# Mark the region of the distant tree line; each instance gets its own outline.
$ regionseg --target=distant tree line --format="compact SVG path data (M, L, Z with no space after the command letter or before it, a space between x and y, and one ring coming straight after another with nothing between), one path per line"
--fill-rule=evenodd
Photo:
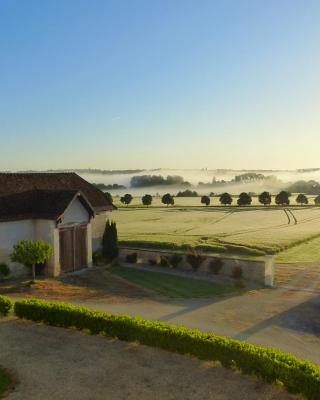
M283 206L290 206L290 201L291 193L287 191L280 191L275 197L274 201L276 205ZM237 206L248 206L252 204L252 193L241 192L237 199ZM258 199L259 203L265 206L272 204L272 196L269 192L265 191L258 195ZM233 204L234 198L230 193L224 192L219 197L219 202L223 205L227 206ZM174 196L169 193L165 193L161 198L161 202L167 206L175 204ZM304 194L300 193L296 198L296 203L302 205L308 205L309 201L308 197ZM143 205L147 206L151 205L153 200L153 196L149 194L145 194L141 199ZM211 202L211 197L215 194L211 192L210 196L205 195L201 196L200 203L206 206L209 206ZM132 202L133 199L132 195L127 193L119 199L123 204L128 205ZM314 200L315 205L320 205L320 194ZM177 196L175 197L197 197L195 196ZM105 193L110 196L112 196L108 193Z
M93 183L93 187L94 186L101 190L110 190L123 189L127 188L123 185L115 184L109 184L107 185L103 183Z
M292 193L303 193L309 195L320 195L320 183L317 182L313 180L305 181L301 180L294 183L290 185L286 188L286 190Z
M169 186L173 185L180 186L191 186L190 182L184 181L184 178L180 176L172 176L168 175L165 179L163 176L159 175L141 175L137 176L133 176L130 181L131 187L136 188L146 187L159 186Z

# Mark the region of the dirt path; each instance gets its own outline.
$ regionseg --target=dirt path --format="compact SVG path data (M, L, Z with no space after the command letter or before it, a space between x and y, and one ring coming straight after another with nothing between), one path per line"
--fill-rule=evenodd
M279 387L267 385L253 378L186 356L179 355L155 349L110 339L100 336L91 336L79 332L16 320L0 319L0 362L16 372L19 383L14 392L8 395L7 400L146 400L154 399L159 400L198 400L202 399L227 400L287 400L297 398L286 393Z

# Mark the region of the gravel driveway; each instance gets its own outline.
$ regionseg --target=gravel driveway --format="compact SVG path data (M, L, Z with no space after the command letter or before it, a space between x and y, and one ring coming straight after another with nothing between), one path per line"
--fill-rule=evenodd
M198 400L202 399L227 400L287 400L297 398L286 393L279 387L270 386L254 379L209 363L205 363L193 358L99 336L92 336L76 331L36 324L14 319L0 319L0 363L16 373L18 383L15 390L8 396L7 400L113 400L150 400L165 399Z

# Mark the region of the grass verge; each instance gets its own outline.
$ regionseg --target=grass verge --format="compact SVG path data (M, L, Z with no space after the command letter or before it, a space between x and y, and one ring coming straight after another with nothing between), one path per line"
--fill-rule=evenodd
M230 286L184 277L176 276L159 272L137 270L137 269L118 266L109 267L108 271L135 284L154 291L163 296L174 298L180 297L181 298L186 298L209 297L217 295L222 295L230 293L234 293L236 289Z
M319 400L320 386L320 367L306 361L301 360L289 354L270 348L254 345L249 343L195 330L156 321L150 321L123 315L114 315L62 303L47 302L39 300L23 300L15 302L14 309L17 317L62 327L73 327L80 330L87 330L93 334L102 334L130 342L134 342L182 354L189 354L203 360L219 361L223 366L240 370L244 373L254 375L269 383L282 383L290 392L303 394L308 400Z

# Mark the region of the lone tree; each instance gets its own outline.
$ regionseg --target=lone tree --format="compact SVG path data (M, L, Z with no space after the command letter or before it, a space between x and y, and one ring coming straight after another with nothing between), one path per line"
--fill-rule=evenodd
M152 204L152 200L153 200L152 196L149 194L147 194L142 197L142 201L143 205L148 206Z
M128 206L131 202L133 198L131 194L126 194L120 198L120 200L122 203L127 205Z
M113 204L113 198L110 192L106 192L104 193L106 198L110 204Z
M290 198L289 200L290 195L291 194L285 191L281 191L280 193L276 195L275 199L275 203L278 205L289 205L290 203Z
M111 261L117 257L119 253L118 244L118 240L116 224L115 222L111 222L107 220L102 240L102 252L104 257L107 261Z
M268 205L272 204L271 203L271 199L272 201L271 194L269 192L265 191L261 193L258 198L259 202L265 206Z
M320 205L320 195L316 196L318 197L315 197L314 201L315 205Z
M210 204L210 197L205 195L201 197L201 204L205 204L207 206L211 205Z
M174 199L172 195L168 193L162 196L162 203L168 205L166 206L170 205L174 205Z
M53 253L53 249L50 244L42 240L35 240L37 241L29 240L21 240L13 247L13 251L11 255L11 259L13 262L17 262L26 266L32 269L32 277L34 281L36 278L36 264L43 264L48 261L48 260Z
M299 194L296 199L297 204L303 205L301 204L303 204L307 205L308 203L308 198L303 194Z
M239 196L238 201L237 199L237 204L240 206L250 205L252 202L252 197L247 193L246 192L242 192Z
M231 195L228 193L224 193L220 196L219 200L221 204L226 205L231 205L233 200Z

